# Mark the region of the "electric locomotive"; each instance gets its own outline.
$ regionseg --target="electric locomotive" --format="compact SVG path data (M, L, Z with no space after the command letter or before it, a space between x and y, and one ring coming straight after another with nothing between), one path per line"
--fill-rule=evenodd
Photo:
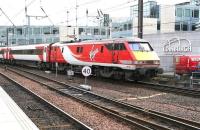
M1 58L12 63L21 63L25 64L25 62L34 64L36 66L43 69L50 69L55 68L56 63L59 70L64 71L73 70L76 74L76 72L80 72L83 66L90 66L92 69L93 75L109 78L114 78L119 79L123 78L128 79L138 80L144 77L152 77L159 73L163 72L161 68L159 68L160 60L158 56L151 46L148 42L142 39L136 38L115 38L117 39L95 40L78 42L70 43L59 43L45 44L25 45L15 46L4 48L1 52L0 48L0 55L7 55L7 58L3 57Z

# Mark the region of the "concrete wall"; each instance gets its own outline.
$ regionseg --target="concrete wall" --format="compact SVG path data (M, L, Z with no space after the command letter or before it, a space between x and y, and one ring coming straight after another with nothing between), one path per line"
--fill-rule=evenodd
M173 56L180 55L200 55L200 31L194 31L190 32L178 32L170 33L158 34L154 34L144 35L144 39L149 41L152 46L154 49L158 54L161 60L161 67L164 68L165 71L173 71ZM167 53L169 52L164 52L163 47L164 49L164 45L166 45L167 40L173 39L174 38L183 39L187 39L191 44L192 48L191 49L191 53L190 51L186 52L175 52Z
M153 34L157 33L157 19L155 18L143 18L143 34ZM134 18L133 21L133 35L137 35L138 31L138 18Z
M160 32L163 33L170 32L174 32L175 30L175 6L169 5L161 5L160 8Z
M74 27L59 26L60 41L67 41L74 40L75 36L79 36L77 35L78 33L78 28Z

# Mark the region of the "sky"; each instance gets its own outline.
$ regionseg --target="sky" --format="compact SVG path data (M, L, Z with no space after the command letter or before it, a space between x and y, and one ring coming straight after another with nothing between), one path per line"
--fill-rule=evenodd
M33 25L70 25L75 26L76 24L76 1L77 1L77 24L83 26L88 24L89 25L93 23L97 23L98 21L96 17L97 15L98 17L97 9L101 9L103 13L108 13L112 17L126 17L130 16L130 6L135 4L139 1L135 0L0 0L0 8L2 9L15 25L23 25L27 24L27 20L25 17L25 5L27 5L27 15L32 16L44 16L48 15L49 16L45 18L39 17L31 17L30 20L30 24ZM158 0L156 1L160 4L164 4L171 5L182 2L186 2L190 0ZM0 25L12 25L4 15L1 11L0 14ZM86 10L88 10L88 18L87 20L86 14ZM41 10L44 9L45 13ZM144 2L148 0L143 0Z

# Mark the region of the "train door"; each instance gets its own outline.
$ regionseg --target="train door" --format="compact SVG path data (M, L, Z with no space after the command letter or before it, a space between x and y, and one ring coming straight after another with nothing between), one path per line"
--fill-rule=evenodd
M119 54L118 43L112 43L112 63L116 64L117 62L118 64Z
M7 52L6 48L4 51L3 49L3 58L6 59L6 55L8 54L6 54Z
M43 62L47 62L47 47L45 46L43 50Z
M10 51L8 48L5 50L5 59L9 60L9 59L10 53L9 55Z
M52 49L52 60L53 62L57 62L57 55L58 47L57 46L53 46Z

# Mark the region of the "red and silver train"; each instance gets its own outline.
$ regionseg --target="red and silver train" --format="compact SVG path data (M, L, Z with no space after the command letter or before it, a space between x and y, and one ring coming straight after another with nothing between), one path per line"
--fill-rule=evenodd
M0 47L0 58L2 62L11 64L20 63L22 64L29 63L33 64L40 68L46 69L50 69L55 68L55 64L59 64L58 65L59 70L67 71L73 69L74 72L80 72L83 66L90 66L94 75L100 76L108 78L113 77L119 79L119 78L132 79L140 79L146 76L154 76L163 70L159 68L160 60L158 56L151 46L148 42L142 39L136 38L119 38L117 39L113 39L93 41L86 41L74 43L61 43L43 44L27 45L23 45L7 47Z

